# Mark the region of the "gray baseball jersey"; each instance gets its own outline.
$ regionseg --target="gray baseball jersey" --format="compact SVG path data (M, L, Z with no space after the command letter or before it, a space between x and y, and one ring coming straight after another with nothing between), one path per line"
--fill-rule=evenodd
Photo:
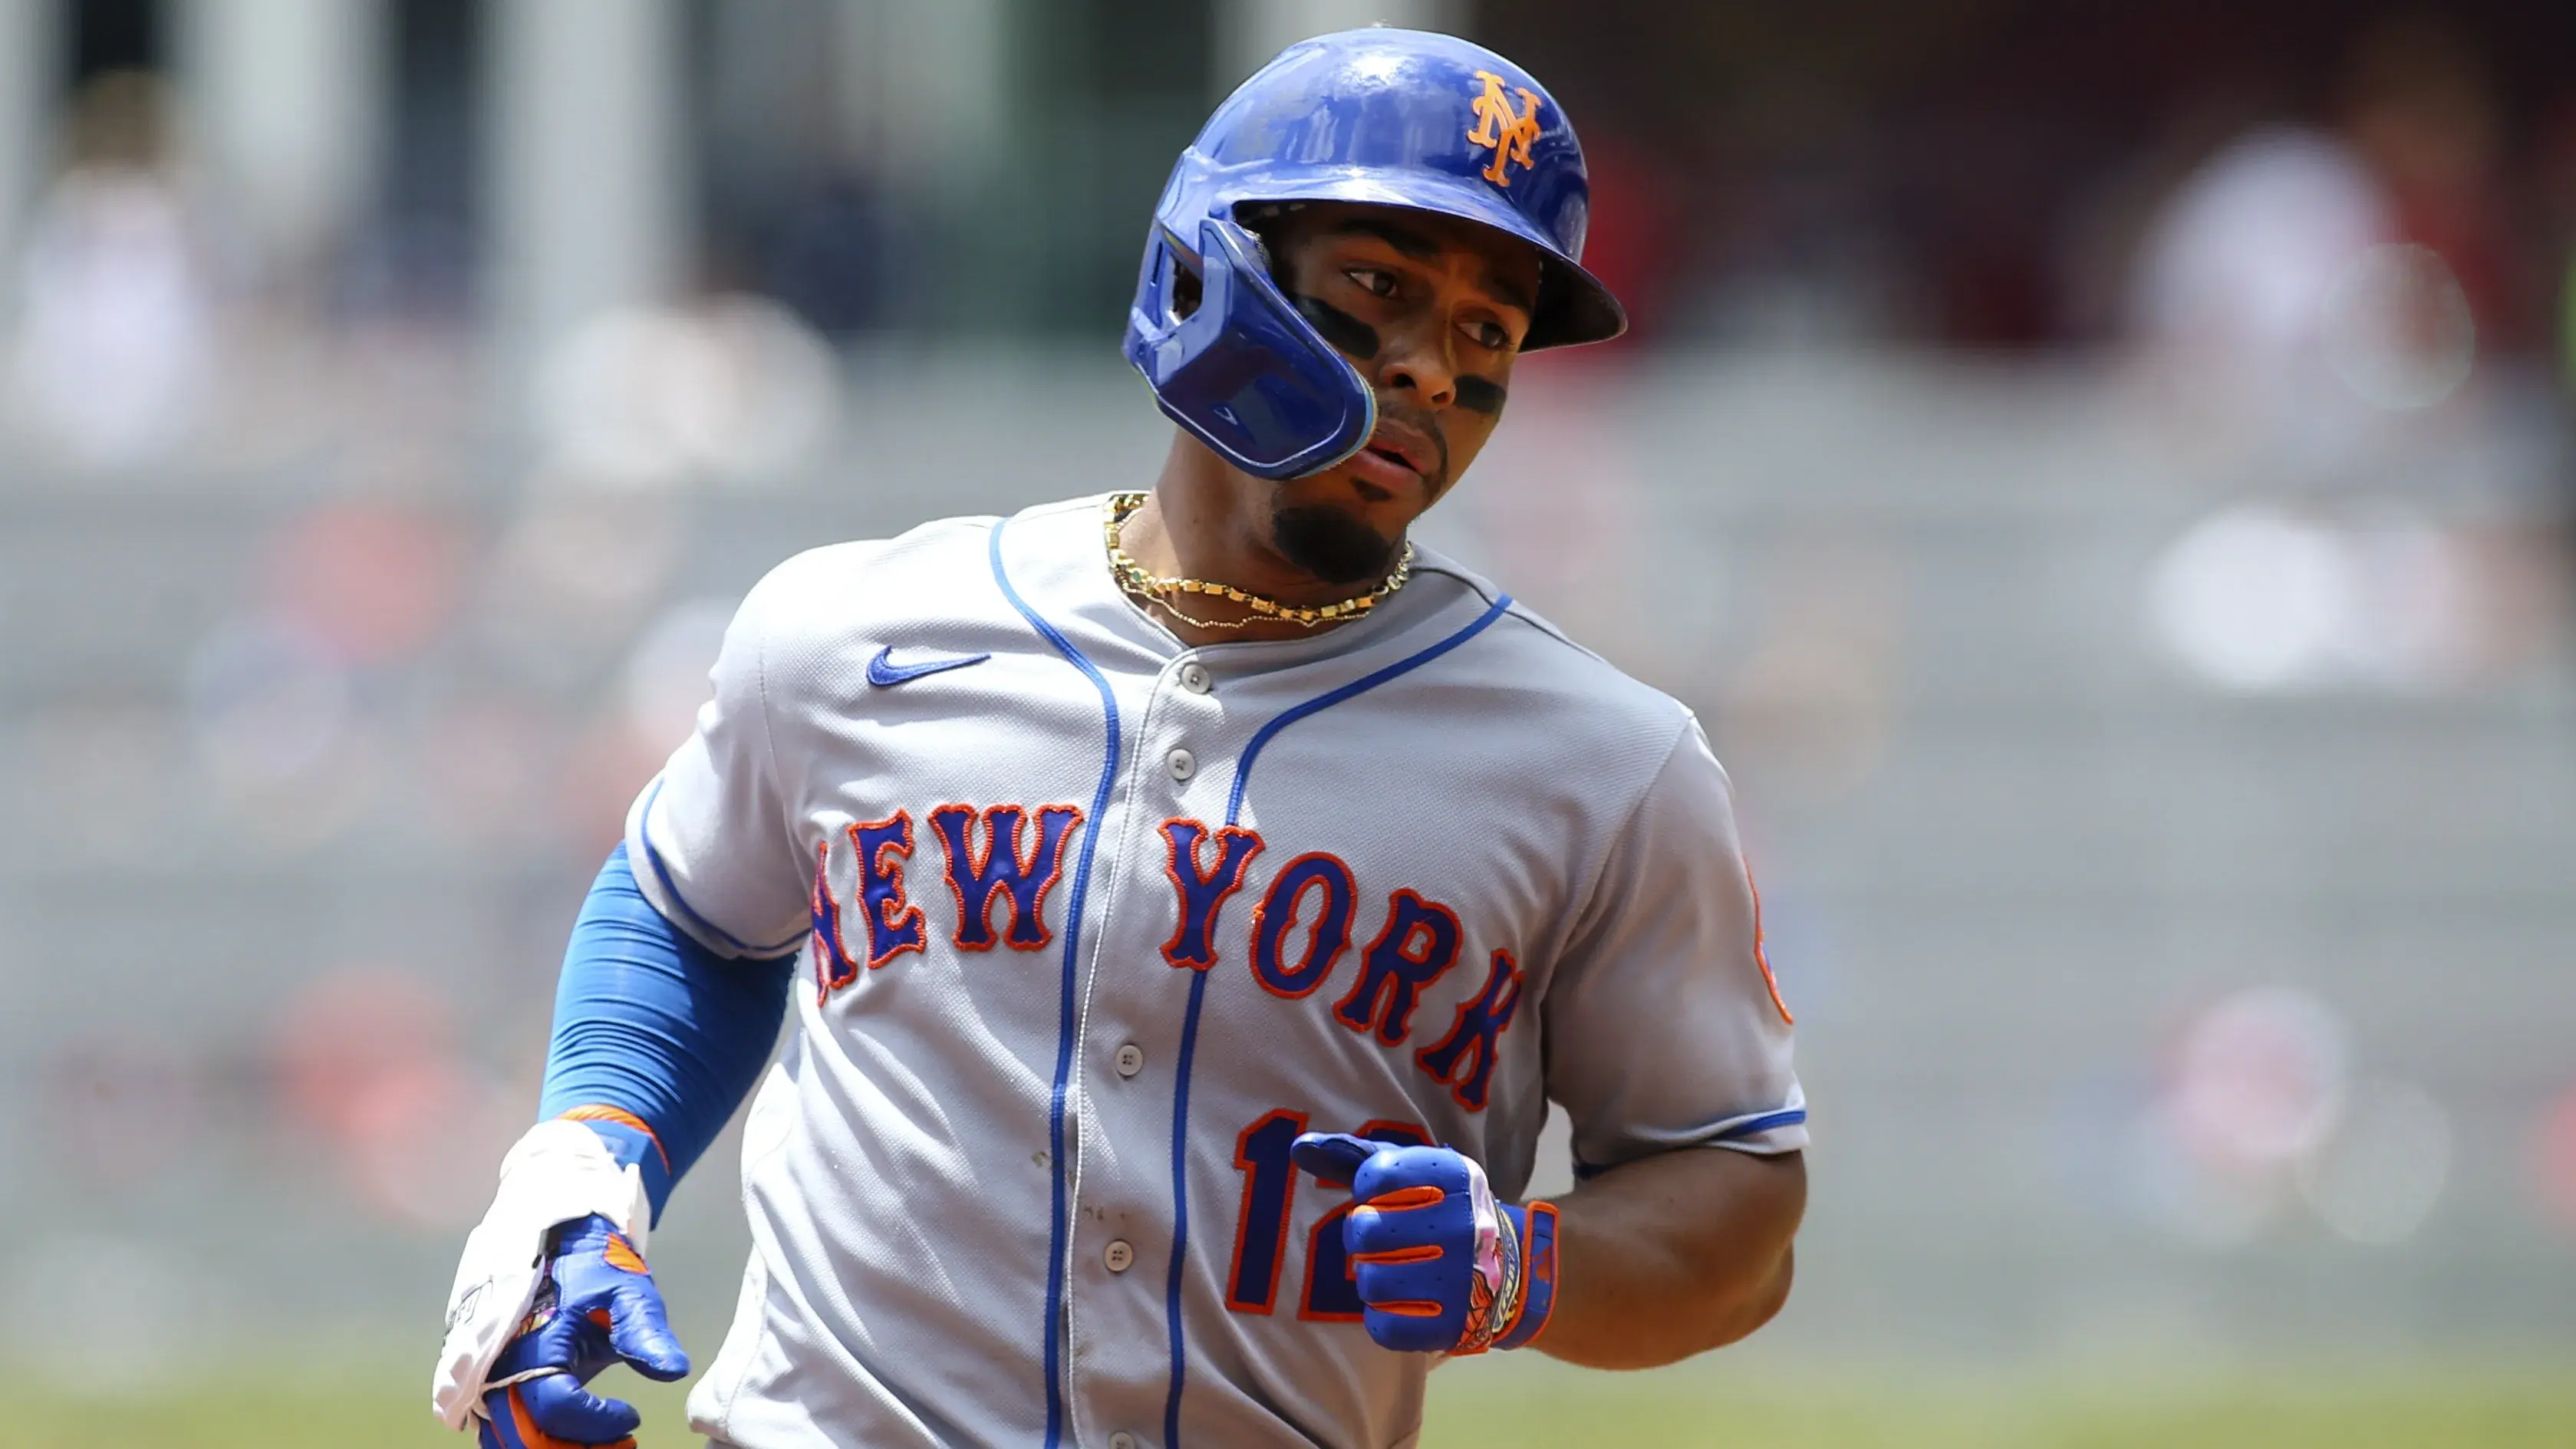
M716 697L629 817L628 842L646 895L706 946L737 956L805 950L793 1041L754 1099L742 1183L755 1245L731 1333L689 1403L698 1430L740 1446L1042 1443L1129 1446L1412 1443L1429 1360L1379 1349L1365 1332L1338 1233L1348 1192L1297 1173L1287 1145L1303 1129L1447 1144L1480 1161L1500 1195L1522 1192L1550 1099L1570 1115L1578 1172L1686 1147L1784 1153L1805 1144L1804 1107L1720 768L1686 709L1620 673L1469 572L1426 550L1408 585L1360 620L1307 640L1184 646L1115 585L1097 497L809 552L776 569L742 604L715 670Z

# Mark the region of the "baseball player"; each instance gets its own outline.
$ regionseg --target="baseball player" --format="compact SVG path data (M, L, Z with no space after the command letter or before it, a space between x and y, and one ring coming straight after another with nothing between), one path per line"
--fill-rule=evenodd
M755 587L728 632L696 730L644 791L572 931L538 1125L513 1149L456 1277L433 1397L440 1416L500 1447L624 1442L638 1415L584 1385L616 1362L665 1380L689 1372L646 1264L653 1215L753 1085L741 1176L754 1245L731 1331L689 1400L693 1427L729 1446L1411 1444L1441 1356L1529 1348L1598 1367L1663 1364L1748 1334L1783 1303L1803 1196L1804 1104L1722 773L1690 712L1589 654L1489 582L1406 538L1490 439L1519 353L1617 336L1624 314L1580 262L1588 182L1574 131L1538 82L1500 55L1443 35L1373 28L1298 44L1243 84L1179 160L1151 226L1125 349L1179 430L1151 491L1074 500L801 554ZM1550 1101L1570 1116L1579 1186L1552 1202L1520 1200ZM783 1061L766 1065L787 1004L795 1008Z

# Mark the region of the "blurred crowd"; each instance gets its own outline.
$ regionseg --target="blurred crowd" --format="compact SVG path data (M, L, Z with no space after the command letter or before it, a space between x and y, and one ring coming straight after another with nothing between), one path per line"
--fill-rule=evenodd
M1363 13L1463 27L1536 64L1581 119L1599 180L1592 260L1633 301L1641 341L1898 342L2003 350L2156 340L2276 353L2315 328L2334 288L2411 287L2407 334L2432 352L2421 375L2358 384L2417 406L2458 365L2464 327L2479 354L2567 365L2576 243L2576 102L2552 58L2576 46L2576 23L2554 7L2490 0L2410 10L2364 3L1922 7L1880 0L1676 8L1651 0L1573 7L1546 0L1146 0L1035 7L979 0L987 76L950 76L956 130L997 132L961 156L958 134L926 139L899 84L913 0L777 0L752 8L673 0L659 98L689 253L672 289L759 291L831 337L958 327L1096 337L1115 330L1128 281L1137 224L1172 150L1267 41ZM469 315L492 299L491 187L505 0L374 0L364 62L384 69L357 144L368 193L346 203L208 193L242 186L173 115L202 113L180 0L63 0L61 170L21 278L24 305L65 294L92 249L114 245L139 267L186 240L205 284L318 293L338 317L397 308ZM100 190L151 182L197 225L183 236ZM2371 247L2415 248L2441 275L2345 277ZM987 312L962 293L1020 301L1038 291L1079 293L1084 306ZM973 194L965 220L915 172ZM244 200L307 215L243 225ZM1247 43L1243 12L1279 13ZM1009 275L976 275L967 259L1009 262ZM1038 236L972 235L1036 223Z
M1550 56L1559 86L1609 164L1595 243L1654 331L1774 340L1898 339L1969 348L2046 348L2188 333L2278 347L2300 313L2371 245L2419 245L2437 256L2491 352L2564 359L2568 268L2576 256L2576 101L2555 58L2576 44L2576 24L2559 8L2491 0L2412 9L2379 4L1992 5L1924 7L1856 0L1821 6L1754 4L1678 10L1638 0L1575 9L1538 0L1497 0L1487 7L1497 42Z
M2161 371L2198 428L2264 435L2310 472L2378 446L2365 414L2433 409L2479 373L2576 384L2576 94L2544 57L2576 50L2576 27L2559 8L2490 0L2411 12L2366 5L1922 6L1859 0L1828 6L1428 0L1153 0L1032 7L974 0L982 77L961 65L943 116L922 120L899 83L914 0L787 0L743 8L672 0L653 99L661 155L608 159L660 169L675 260L634 304L667 307L734 292L764 296L819 338L946 346L968 336L1046 336L1103 346L1121 324L1136 235L1167 158L1244 62L1241 11L1459 24L1538 65L1582 120L1598 178L1591 262L1633 303L1633 345L1900 346L2135 357ZM498 159L536 148L505 134L504 0L379 0L361 59L382 66L348 196L262 194L186 123L205 113L178 0L66 0L71 66L47 151L57 158L15 249L10 395L20 427L85 466L130 464L256 409L214 393L278 329L507 332L512 277Z

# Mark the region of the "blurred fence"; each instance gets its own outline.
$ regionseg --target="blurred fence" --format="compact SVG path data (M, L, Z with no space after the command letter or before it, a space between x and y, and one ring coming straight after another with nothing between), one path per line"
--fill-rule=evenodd
M2377 416L2331 468L2291 464L2278 437L2141 368L1858 355L1674 355L1636 371L1533 366L1496 446L1428 531L1610 656L1700 708L1732 773L1815 1108L1814 1207L1778 1349L2007 1353L2576 1345L2576 678L2556 493L2568 470L2555 408L2500 373L2435 406ZM630 320L544 384L553 428L537 452L484 441L460 356L406 334L232 351L217 424L173 463L77 472L22 444L0 456L0 1190L0 1351L66 1365L113 1343L120 1363L324 1336L355 1352L425 1352L456 1244L533 1100L561 937L628 797L686 725L728 606L767 566L803 546L1150 479L1167 433L1131 376L1098 353L870 354L834 361L758 307ZM696 1343L712 1343L744 1244L724 1145L684 1189L656 1252Z

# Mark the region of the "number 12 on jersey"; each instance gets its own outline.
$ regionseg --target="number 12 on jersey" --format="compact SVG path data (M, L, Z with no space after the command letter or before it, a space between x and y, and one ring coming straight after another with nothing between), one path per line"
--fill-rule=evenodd
M1287 1238L1298 1173L1292 1159L1292 1144L1308 1127L1306 1114L1278 1108L1253 1121L1239 1136L1234 1161L1244 1180L1232 1266L1228 1279L1227 1306L1236 1312L1271 1314L1287 1252ZM1341 1226L1351 1207L1343 1200L1320 1218L1310 1232L1299 1318L1317 1321L1359 1321L1364 1308L1352 1280ZM1431 1134L1416 1125L1374 1120L1359 1128L1356 1135L1400 1145L1432 1146ZM1339 1188L1348 1184L1317 1179L1320 1185Z

